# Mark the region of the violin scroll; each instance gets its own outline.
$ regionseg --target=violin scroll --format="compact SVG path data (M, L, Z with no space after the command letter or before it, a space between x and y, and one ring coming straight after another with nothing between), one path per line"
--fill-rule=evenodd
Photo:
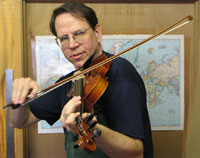
M91 114L84 122L81 118L81 116L76 120L77 124L77 126L76 130L78 135L78 139L74 145L74 148L76 148L80 147L86 151L90 153L96 150L96 143L94 139L96 137L100 136L101 134L101 130L99 129L98 128L93 131L93 135L91 134L90 129L91 129L95 126L97 122L96 121L92 122L89 126L87 123L94 117L94 114Z

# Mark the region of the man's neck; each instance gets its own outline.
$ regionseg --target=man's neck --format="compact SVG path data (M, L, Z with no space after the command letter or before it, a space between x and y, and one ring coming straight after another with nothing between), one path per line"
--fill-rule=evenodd
M103 53L101 45L100 45L99 49L95 50L93 54L91 56L86 62L83 67L83 69L85 69L89 67L92 63L94 61Z

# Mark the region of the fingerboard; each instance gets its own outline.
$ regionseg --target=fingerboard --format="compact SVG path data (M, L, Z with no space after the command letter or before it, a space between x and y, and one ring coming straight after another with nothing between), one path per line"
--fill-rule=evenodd
M82 77L78 76L80 77L74 79L73 82L73 96L80 96L81 98L81 102L82 102L81 106L79 106L76 110L76 112L80 112L81 115L84 111L84 102L83 98L84 96L83 92L84 80L84 76L80 76Z

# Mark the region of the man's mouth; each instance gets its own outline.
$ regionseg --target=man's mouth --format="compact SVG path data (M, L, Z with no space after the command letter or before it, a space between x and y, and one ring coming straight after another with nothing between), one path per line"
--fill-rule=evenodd
M76 60L78 60L82 58L83 54L84 53L76 53L78 54L74 54L70 57Z

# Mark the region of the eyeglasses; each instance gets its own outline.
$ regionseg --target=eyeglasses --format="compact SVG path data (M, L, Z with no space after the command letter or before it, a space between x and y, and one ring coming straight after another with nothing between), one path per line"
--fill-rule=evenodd
M90 27L84 30L79 30L71 34L73 35L69 36L67 35L63 35L63 36L58 38L58 37L55 39L58 46L62 48L63 47L68 47L69 45L69 41L71 37L75 42L80 43L81 43L85 40L87 31L92 27Z

